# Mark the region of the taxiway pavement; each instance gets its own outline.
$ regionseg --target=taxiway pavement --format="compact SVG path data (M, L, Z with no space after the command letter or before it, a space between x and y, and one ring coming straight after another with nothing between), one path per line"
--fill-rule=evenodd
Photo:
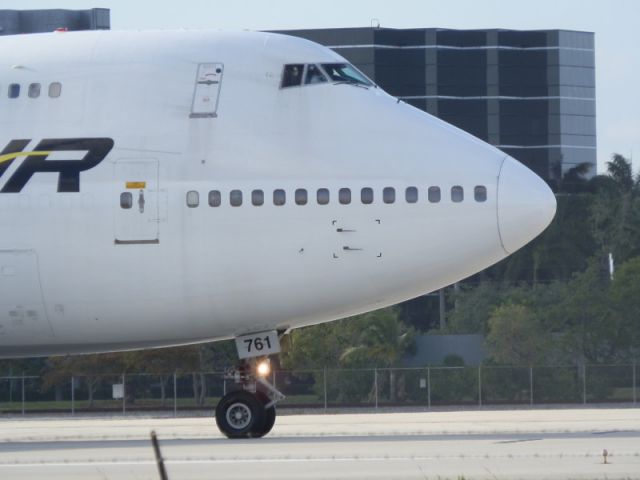
M632 408L572 408L564 409L447 411L294 415L279 415L274 431L264 439L232 441L220 436L211 418L31 418L0 418L0 479L159 479L149 437L151 429L157 431L169 479L457 479L640 479L640 410ZM608 454L605 465L603 454L605 448Z

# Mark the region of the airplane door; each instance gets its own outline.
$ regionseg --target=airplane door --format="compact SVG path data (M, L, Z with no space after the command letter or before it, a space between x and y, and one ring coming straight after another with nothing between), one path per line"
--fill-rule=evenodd
M32 250L8 250L0 252L0 343L5 339L31 339L44 338L53 336L53 331L47 315L42 293L37 254Z
M194 90L190 118L216 118L224 66L220 63L203 63L198 65L198 68Z
M115 171L117 194L114 202L116 207L115 224L115 244L159 244L159 165L157 160L121 160L116 163Z

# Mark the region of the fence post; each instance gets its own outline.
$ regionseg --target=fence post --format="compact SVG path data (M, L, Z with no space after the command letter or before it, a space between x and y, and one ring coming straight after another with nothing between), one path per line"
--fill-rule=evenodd
M71 377L71 412L72 416L75 415L75 380L73 374Z
M533 367L534 366L530 365L529 370L529 379L530 399L530 406L533 406L534 402L533 382Z
M478 367L478 401L480 408L482 405L482 382L481 367L481 363Z
M174 418L178 417L177 416L177 373L178 372L174 371L173 378L173 382L174 410Z
M586 364L583 364L582 371L583 369L583 404L587 405L587 386L586 382L587 378L587 373Z
M375 390L374 394L375 400L375 408L377 411L378 407L378 375L377 366L374 370L374 386Z
M636 362L635 359L632 368L632 380L633 386L632 390L633 394L633 400L634 406L637 402L637 378L636 373L637 375L636 368Z
M125 378L125 374L122 374L122 391L123 395L122 406L122 411L123 415L126 414L126 395Z
M427 398L428 408L431 409L431 383L430 368L431 367L427 366Z
M324 408L326 414L327 406L327 371L326 366L323 370L323 380L324 400Z
M22 394L21 392L22 402L22 415L25 415L25 380L24 371L22 374L21 382L21 386Z

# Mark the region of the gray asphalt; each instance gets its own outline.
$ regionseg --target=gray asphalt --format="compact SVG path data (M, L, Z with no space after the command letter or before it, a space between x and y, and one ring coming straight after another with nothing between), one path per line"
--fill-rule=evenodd
M464 412L467 423L475 417L478 424L468 424L466 433L444 423L455 411L442 415L437 413L349 415L312 415L283 417L280 431L276 428L271 436L262 439L233 441L221 437L209 422L201 426L202 420L144 419L123 427L122 420L67 420L73 426L66 434L56 427L60 421L26 422L0 422L0 479L160 479L150 442L144 431L157 426L169 479L461 479L631 479L640 478L640 415L637 409L622 411L541 411L530 415L521 423L513 422L513 412ZM24 429L29 429L29 440L19 435ZM605 448L609 454L605 465L602 453Z

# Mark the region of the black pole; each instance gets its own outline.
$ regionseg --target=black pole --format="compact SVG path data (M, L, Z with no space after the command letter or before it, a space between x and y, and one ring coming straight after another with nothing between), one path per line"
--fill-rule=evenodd
M159 473L160 477L160 480L168 480L166 470L164 464L164 460L162 457L160 449L159 444L155 431L151 431L151 439L158 468Z

